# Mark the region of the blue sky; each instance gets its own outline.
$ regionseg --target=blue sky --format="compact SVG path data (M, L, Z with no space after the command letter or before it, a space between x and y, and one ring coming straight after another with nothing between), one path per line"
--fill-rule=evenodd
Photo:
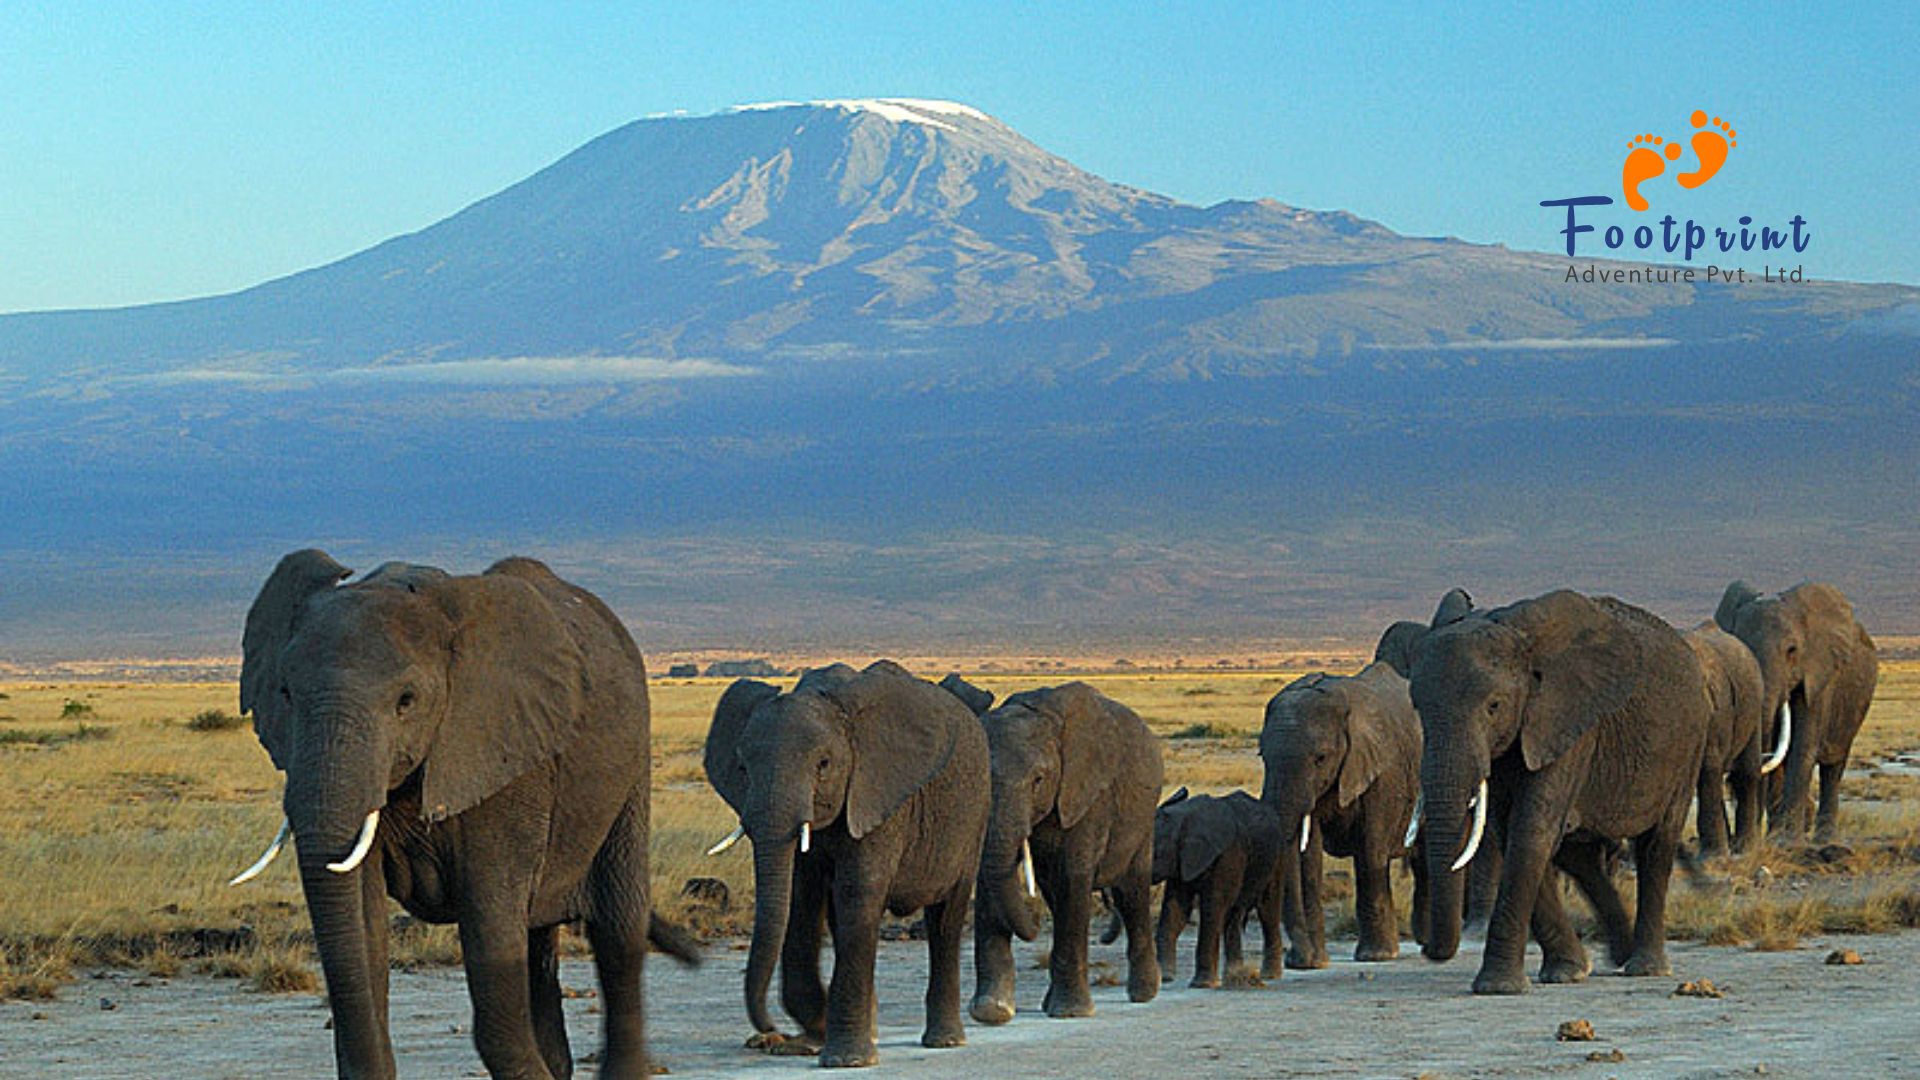
M434 221L527 175L597 134L649 113L776 99L875 96L945 97L977 105L1096 174L1201 204L1238 196L1353 211L1405 232L1553 250L1560 221L1539 200L1616 191L1627 140L1643 131L1682 137L1695 107L1734 121L1740 142L1720 178L1691 193L1666 185L1655 209L1713 224L1805 216L1814 240L1802 257L1809 277L1920 282L1914 41L1920 41L1920 7L1899 4L1612 6L1542 13L1526 5L1379 5L1327 12L1276 5L1056 5L1010 17L1005 5L952 0L939 4L646 4L330 5L10 3L0 10L0 311L135 303L227 291L331 260Z

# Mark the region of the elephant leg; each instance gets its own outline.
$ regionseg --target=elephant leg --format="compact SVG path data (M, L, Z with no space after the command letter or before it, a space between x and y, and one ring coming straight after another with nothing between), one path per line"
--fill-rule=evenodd
M1572 877L1593 910L1608 943L1610 963L1616 967L1624 964L1632 951L1631 923L1618 890L1606 868L1606 843L1594 841L1564 841L1554 863Z
M1209 872L1200 890L1198 910L1198 937L1195 954L1195 973L1189 985L1195 988L1211 988L1220 986L1219 967L1222 935L1228 907L1226 891L1218 879L1220 875Z
M1503 879L1503 817L1499 811L1496 796L1496 806L1490 815L1483 844L1469 866L1463 917L1463 936L1484 938L1487 934L1496 897Z
M1637 908L1634 929L1633 952L1622 966L1623 973L1630 976L1666 975L1672 972L1666 955L1665 912L1666 900L1682 822L1669 820L1635 838L1634 847L1637 889ZM1684 807L1678 814L1669 816L1684 818Z
M1416 944L1425 946L1430 930L1431 887L1427 872L1424 843L1417 840L1408 863L1413 879L1413 890L1411 902L1410 927Z
M1055 878L1059 887L1048 899L1053 916L1052 944L1049 963L1050 984L1043 1000L1043 1007L1048 1016L1056 1018L1093 1016L1094 1006L1088 982L1088 937L1090 928L1092 888L1091 874L1082 874L1067 866Z
M529 993L536 1042L549 1071L559 1080L566 1080L573 1072L573 1059L565 1027L562 990L558 979L556 944L558 926L528 930Z
M1528 775L1512 803L1505 824L1506 850L1503 854L1500 883L1489 922L1481 968L1472 986L1475 994L1518 994L1530 989L1524 966L1525 950L1537 896L1550 871L1550 858L1560 839L1561 827L1566 818L1566 797L1562 789L1569 787L1572 764L1565 756L1545 770Z
M1398 958L1399 946L1397 917L1394 910L1388 860L1370 861L1363 847L1361 855L1353 860L1356 890L1356 911L1360 934L1353 959L1362 962L1392 961Z
M1531 920L1531 927L1534 938L1541 946L1543 957L1539 978L1542 983L1576 983L1584 981L1591 972L1592 966L1586 951L1566 912L1562 884L1557 873L1550 868L1537 896Z
M944 900L927 908L925 913L929 956L929 978L926 996L926 1027L921 1040L923 1047L944 1048L965 1045L965 1036L960 1011L960 955L972 882L969 878L957 884Z
M604 1034L598 1076L634 1080L652 1075L645 1037L644 977L651 913L648 868L646 790L637 791L617 819L589 875L593 898L585 927L600 987ZM553 1021L561 1054L567 1053L564 1029L557 1010Z
M1188 923L1192 894L1180 883L1169 881L1165 886L1156 934L1156 954L1162 982L1171 981L1175 976L1177 968L1177 940Z
M817 1049L824 1043L827 1033L828 997L820 972L820 955L823 934L828 918L828 883L824 867L815 860L801 860L795 871L790 901L787 933L781 951L781 1005L801 1029L800 1041L809 1049Z
M1129 1000L1138 1003L1150 1001L1156 997L1163 976L1156 955L1156 945L1151 924L1151 890L1150 867L1136 867L1118 884L1109 891L1119 919L1124 922L1127 939L1128 982Z
M1844 760L1835 764L1820 763L1818 767L1820 782L1818 808L1814 831L1814 841L1824 844L1831 842L1835 836L1838 819L1841 787L1847 765Z
M1697 782L1697 801L1698 807L1696 820L1700 853L1704 858L1726 853L1730 845L1729 829L1725 807L1725 797L1722 772L1715 764L1709 763L1703 766Z
M1229 908L1222 930L1224 955L1223 972L1231 978L1244 967L1244 932L1248 911L1247 906L1237 901Z
M1262 954L1261 977L1268 980L1281 978L1284 973L1284 946L1282 933L1284 885L1277 871L1263 890L1257 903L1256 912L1262 931Z
M1735 806L1731 845L1732 852L1743 853L1750 850L1759 835L1761 794L1756 762L1744 761L1728 778ZM1757 754L1745 755L1757 758Z
M370 994L377 1024L381 1045L385 1050L389 1076L394 1075L391 1046L389 1008L390 970L388 900L383 866L375 866L370 859L364 866L361 874L362 896L362 914Z
M492 1076L550 1080L551 1076L535 1038L531 1012L528 938L523 905L478 904L458 921L469 993L474 1013L474 1040L485 1067Z
M1307 850L1298 855L1298 930L1290 925L1293 939L1286 958L1286 966L1297 969L1322 969L1330 966L1330 957L1325 944L1325 922L1322 895L1324 868L1324 851L1320 829L1317 823L1312 826Z
M1813 744L1818 742L1818 735L1808 723L1804 737L1797 729L1780 772L1786 774L1770 810L1770 832L1778 841L1788 843L1804 840L1808 831L1814 767ZM1800 710L1796 709L1796 728L1801 727Z
M864 874L843 871L832 880L832 932L835 960L828 992L826 1035L819 1057L822 1067L855 1067L873 1065L878 1061L874 979L879 930L887 888L884 880L863 881Z

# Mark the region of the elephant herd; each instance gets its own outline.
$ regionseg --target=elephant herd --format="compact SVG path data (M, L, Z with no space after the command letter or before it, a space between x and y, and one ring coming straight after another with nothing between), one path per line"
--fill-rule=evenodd
M1404 857L1415 878L1411 925L1429 960L1451 959L1467 922L1485 919L1486 944L1475 993L1522 993L1528 936L1541 946L1540 982L1580 982L1593 969L1552 870L1570 877L1596 913L1612 965L1629 975L1666 974L1664 898L1694 800L1702 852L1745 849L1761 837L1831 836L1843 772L1878 677L1874 645L1837 589L1810 583L1767 597L1736 581L1709 622L1686 633L1625 602L1563 590L1489 610L1454 589L1427 622L1394 623L1360 673L1297 678L1268 701L1259 741L1262 793L1166 797L1159 740L1129 708L1079 681L995 698L954 675L935 685L890 662L810 669L790 690L742 678L717 703L704 750L705 775L741 823L715 850L749 839L757 899L743 990L755 1046L849 1067L877 1061L875 967L882 917L923 911L929 959L924 1046L963 1044L961 939L972 921L974 1022L999 1025L1015 1018L1012 938L1037 938L1036 896L1052 915L1047 1015L1090 1015L1088 944L1096 895L1115 913L1104 940L1127 936L1128 998L1148 1002L1174 971L1176 939L1191 917L1200 924L1192 984L1210 987L1237 964L1247 914L1263 928L1262 976L1328 965L1321 887L1324 857L1352 859L1360 961L1393 960L1400 948L1388 867ZM624 625L600 600L530 559L510 558L475 576L392 562L358 579L323 552L307 549L282 558L246 616L240 702L286 783L282 831L236 884L260 873L291 836L327 985L339 1076L391 1078L385 896L425 921L458 924L479 1052L492 1076L569 1077L574 1063L562 1017L554 937L563 923L584 925L601 984L603 1077L648 1076L640 977L649 947L697 963L697 943L651 911L648 887L650 727L644 663ZM1630 849L1638 898L1630 915L1609 870ZM767 1007L777 961L781 1006L800 1031L781 1034ZM829 935L836 956L823 986L819 954ZM1157 928L1149 904L1164 882Z

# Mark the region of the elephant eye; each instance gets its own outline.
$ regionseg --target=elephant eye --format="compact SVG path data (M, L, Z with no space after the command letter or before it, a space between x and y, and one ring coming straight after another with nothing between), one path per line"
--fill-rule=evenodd
M283 685L279 689L279 695L283 701L291 703L291 693L288 687Z
M822 756L817 763L817 769L821 772L825 772L829 767L831 763L830 758Z
M415 696L412 690L402 692L397 702L397 711L404 713L412 707L415 701Z
M1496 713L1499 711L1500 703L1499 699L1493 699L1488 702L1488 713Z

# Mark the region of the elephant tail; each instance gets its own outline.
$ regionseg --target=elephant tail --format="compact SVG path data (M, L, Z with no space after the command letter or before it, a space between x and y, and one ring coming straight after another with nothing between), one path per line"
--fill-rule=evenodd
M701 943L690 931L654 913L650 919L648 936L653 949L672 957L685 967L698 967L702 961Z

